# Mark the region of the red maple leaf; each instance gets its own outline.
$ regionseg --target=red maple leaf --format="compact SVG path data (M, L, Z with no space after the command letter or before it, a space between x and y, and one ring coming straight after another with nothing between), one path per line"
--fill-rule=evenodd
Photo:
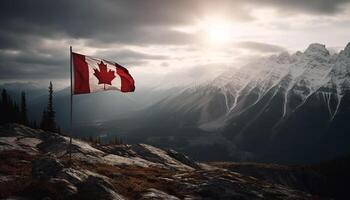
M116 77L115 75L115 71L109 69L107 72L107 65L103 63L103 61L102 60L100 64L98 64L99 68L99 71L98 69L94 69L94 74L99 81L98 84L105 84L112 85L111 81Z

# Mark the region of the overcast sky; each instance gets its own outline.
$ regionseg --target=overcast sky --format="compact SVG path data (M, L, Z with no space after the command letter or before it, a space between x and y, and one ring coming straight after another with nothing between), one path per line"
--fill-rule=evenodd
M350 41L350 5L348 0L235 0L230 1L180 0L119 0L62 0L58 1L38 0L0 0L0 83L9 82L35 82L39 84L46 84L48 80L54 80L60 87L69 86L69 46L72 45L74 51L116 61L128 68L136 80L136 87L166 87L211 79L230 67L238 67L251 60L285 51L303 50L312 42L322 43L334 51L341 49Z

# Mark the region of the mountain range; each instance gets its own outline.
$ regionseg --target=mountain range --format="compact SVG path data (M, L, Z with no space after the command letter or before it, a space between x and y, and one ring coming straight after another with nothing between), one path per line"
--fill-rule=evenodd
M79 137L97 133L108 137L116 135L125 137L131 143L145 142L162 147L170 147L186 153L199 160L252 160L262 162L293 163L313 163L350 153L350 135L348 135L350 114L349 96L350 86L350 43L338 53L331 54L324 45L315 43L308 46L304 52L298 51L292 54L285 52L255 61L240 68L232 68L213 80L200 85L164 90L150 89L138 91L129 96L113 93L94 94L86 98L82 96L77 96L74 101L76 121L75 130L79 130ZM55 102L58 119L64 129L69 129L67 114L69 110L69 88L56 93ZM36 119L40 118L41 111L46 102L46 94L30 102L32 113Z
M196 147L210 154L214 151L220 152L212 156L218 160L224 155L225 159L238 159L268 162L298 163L315 162L344 154L350 152L350 139L348 122L350 118L349 92L350 88L350 44L337 54L330 54L323 44L311 44L305 51L292 54L286 52L257 61L238 69L231 69L210 82L199 86L187 88L175 95L170 96L134 115L134 119L116 122L120 126L131 121L136 123L137 127L128 124L124 130L131 134L153 136L157 145L167 143L166 146L172 146L175 141L189 154L196 152ZM202 159L195 155L191 155L198 159ZM180 138L178 142L175 138ZM167 136L167 140L163 138Z

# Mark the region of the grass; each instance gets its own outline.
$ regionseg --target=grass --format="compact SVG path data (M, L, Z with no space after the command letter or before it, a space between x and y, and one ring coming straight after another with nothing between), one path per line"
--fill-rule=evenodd
M176 173L165 169L152 167L148 168L145 168L133 166L114 166L103 164L98 164L93 166L86 166L86 169L90 170L108 177L112 179L111 183L115 186L117 192L122 195L128 198L133 199L141 198L140 194L144 192L150 188L154 188L168 193L169 194L176 194L179 198L184 197L180 195L178 190L177 192L177 183L170 182L163 178L171 178Z

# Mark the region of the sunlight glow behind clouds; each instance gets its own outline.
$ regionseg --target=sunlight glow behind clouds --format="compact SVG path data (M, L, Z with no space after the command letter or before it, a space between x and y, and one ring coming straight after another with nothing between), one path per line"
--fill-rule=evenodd
M215 45L227 43L232 41L235 35L232 24L224 19L216 18L207 18L200 25L203 32L206 34L208 42Z
M4 6L1 15L5 15L0 20L3 30L0 34L0 82L36 80L46 78L59 80L64 85L68 85L69 72L68 67L69 60L68 49L71 44L74 51L115 61L127 67L137 80L137 87L156 87L163 84L170 87L176 85L209 80L230 67L239 67L250 61L286 50L291 52L304 49L311 43L316 42L323 43L335 49L345 46L349 42L350 28L350 10L349 5L342 1L326 1L322 2L309 0L296 2L288 1L261 0L235 1L198 1L192 0L167 2L154 0L136 1L102 1L97 3L89 0L78 8L74 2L64 1L55 2L58 12L54 10L39 14L38 10L49 10L53 6L44 2L40 2L35 5L23 5L23 10L17 6L11 8ZM90 9L95 9L93 18ZM15 5L12 1L9 5Z

